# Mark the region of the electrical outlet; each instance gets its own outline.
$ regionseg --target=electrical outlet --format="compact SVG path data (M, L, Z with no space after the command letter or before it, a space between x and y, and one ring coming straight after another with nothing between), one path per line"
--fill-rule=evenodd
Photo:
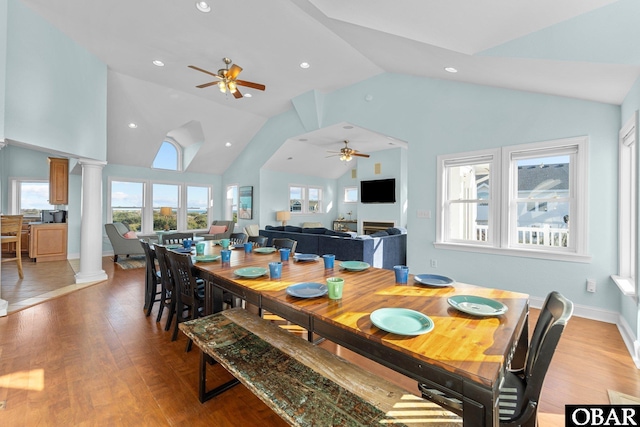
M596 291L596 281L592 279L587 279L587 291L590 292L595 293Z
M433 259L431 259L430 264L432 268L437 268L437 260Z
M417 213L417 217L419 218L430 219L431 217L431 211L429 210L418 210Z

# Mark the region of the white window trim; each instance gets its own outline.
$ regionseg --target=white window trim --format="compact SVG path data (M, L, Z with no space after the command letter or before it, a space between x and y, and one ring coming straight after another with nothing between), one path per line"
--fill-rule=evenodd
M143 199L141 216L142 218L142 227L141 234L153 234L153 184L170 185L174 185L178 186L178 196L177 219L178 229L186 231L187 224L186 199L188 186L203 187L208 188L210 198L207 216L207 223L211 224L213 216L213 190L211 185L197 183L187 182L163 181L134 179L130 178L110 176L108 179L107 192L107 211L106 216L107 222L113 222L111 201L112 183L113 181L120 182L141 183L143 186ZM188 232L203 232L208 229L193 229Z
M565 261L589 263L592 258L587 252L588 246L588 139L587 136L502 147L502 148L439 156L437 162L437 202L439 207L436 224L436 240L433 247L456 250ZM576 206L572 206L572 230L574 230L575 246L573 251L526 248L509 244L509 211L510 191L514 191L512 184L514 175L511 170L512 164L511 158L513 154L529 151L545 150L576 145L578 149L575 159L576 166L570 169L573 176L571 192L576 195ZM489 228L490 237L487 243L450 242L446 240L446 225L444 217L444 196L446 189L446 183L444 177L444 166L447 160L462 164L469 161L474 162L480 158L493 156L491 179L495 184L490 187L490 213L489 222L498 225Z
M236 189L237 198L235 206L236 206L236 212L239 216L239 190L240 186L236 183L232 184L226 185L224 196L225 203L224 210L224 214L225 220L233 221L233 202L229 202L230 199L226 198L231 188L235 187ZM240 220L237 217L236 220Z
M324 214L324 188L320 186L312 185L289 184L287 197L289 209L292 215L305 215ZM302 208L300 212L291 211L291 188L302 188L302 196L301 200L302 204ZM318 201L319 206L319 210L311 212L308 208L309 200L309 189L315 189L319 191L319 195L320 197Z
M611 277L624 295L635 298L638 294L636 279L638 269L637 260L638 235L637 230L638 196L637 190L638 168L637 138L638 126L638 111L626 122L619 132L618 147L619 152L618 211L618 240L619 244L618 255L618 275L611 275Z
M357 186L346 186L344 187L343 188L343 203L349 203L351 204L358 203L359 197L359 190ZM352 201L351 200L347 200L347 192L351 190L355 190L357 194L356 200Z

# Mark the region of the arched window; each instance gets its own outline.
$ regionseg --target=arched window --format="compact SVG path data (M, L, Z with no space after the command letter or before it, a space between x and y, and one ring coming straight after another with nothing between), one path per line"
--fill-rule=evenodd
M181 170L181 148L175 143L166 139L160 147L153 162L152 168L157 169L161 169L179 171Z

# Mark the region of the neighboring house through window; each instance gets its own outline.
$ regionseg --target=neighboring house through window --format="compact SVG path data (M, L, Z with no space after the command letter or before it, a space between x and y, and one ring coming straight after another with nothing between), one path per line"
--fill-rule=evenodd
M458 249L508 253L534 257L583 261L587 260L586 207L587 140L583 137L512 146L475 152L438 156L438 200L439 208L436 245Z
M290 211L293 213L299 213L303 214L310 213L321 213L323 210L322 191L321 187L307 186L290 185L289 188Z

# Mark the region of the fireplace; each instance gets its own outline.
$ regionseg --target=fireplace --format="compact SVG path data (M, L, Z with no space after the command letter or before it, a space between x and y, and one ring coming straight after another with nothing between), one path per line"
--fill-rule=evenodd
M363 234L367 235L372 234L378 231L384 231L391 227L395 227L395 221L363 221L362 226Z

